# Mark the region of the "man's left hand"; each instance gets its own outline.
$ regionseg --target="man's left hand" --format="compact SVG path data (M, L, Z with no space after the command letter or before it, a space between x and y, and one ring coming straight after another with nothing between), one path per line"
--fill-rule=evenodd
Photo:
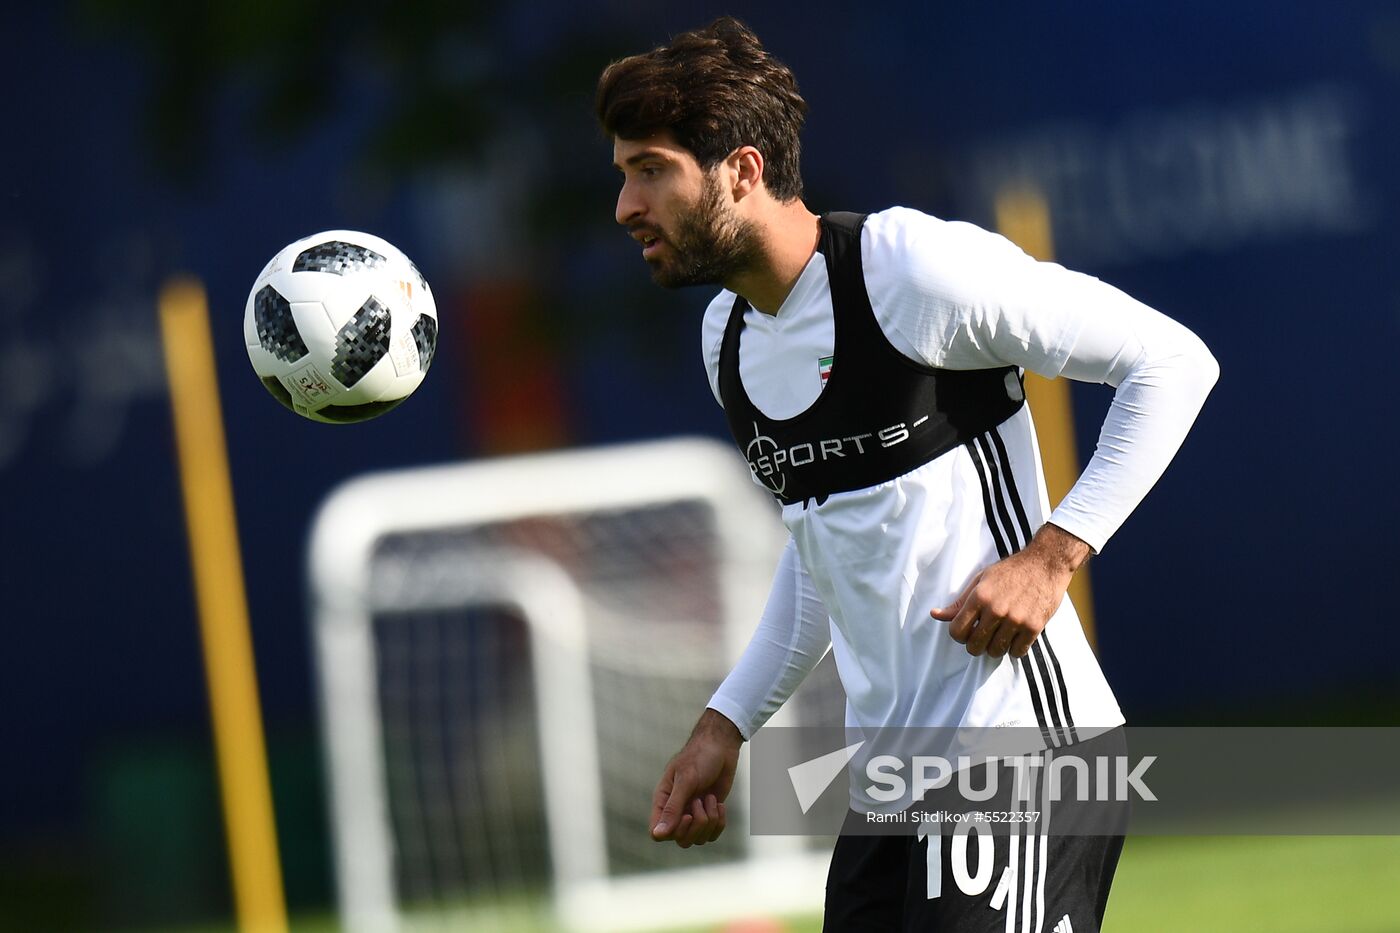
M999 659L1009 652L1013 657L1024 657L1062 601L1074 573L1092 552L1090 546L1074 535L1047 523L1036 534L1027 547L976 574L956 601L949 606L931 611L933 619L950 622L949 634L974 656L988 655Z

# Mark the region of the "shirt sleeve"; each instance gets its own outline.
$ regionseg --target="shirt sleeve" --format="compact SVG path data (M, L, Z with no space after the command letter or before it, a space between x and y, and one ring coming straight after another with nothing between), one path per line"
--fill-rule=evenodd
M716 401L722 405L718 383L719 363L723 338L735 297L734 293L724 290L708 305L702 320L701 331L703 360L711 389Z
M1179 448L1220 372L1215 359L1193 332L1106 283L1051 262L1037 262L1005 238L969 224L943 221L908 209L898 208L870 216L862 245L867 287L880 324L897 348L927 365L951 369L981 369L1012 364L1050 378L1061 376L1117 388L1092 459L1050 519L1099 551L1155 483Z
M1049 521L1079 537L1098 552L1166 470L1189 431L1219 375L1219 364L1201 340L1186 327L1119 293L1116 312L1084 328L1066 360L1062 374L1075 380L1110 384L1116 389L1092 457L1077 481L1051 515Z
M780 558L767 604L754 634L739 661L714 694L707 706L731 720L747 741L781 707L822 658L831 644L829 616L803 566L791 537Z

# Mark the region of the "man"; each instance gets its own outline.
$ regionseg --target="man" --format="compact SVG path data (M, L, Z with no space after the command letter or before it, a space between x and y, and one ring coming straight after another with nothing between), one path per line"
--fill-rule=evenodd
M792 75L742 23L726 17L658 49L614 63L600 77L596 108L623 179L616 209L659 285L721 284L703 320L703 351L712 389L757 479L779 499L790 536L754 639L660 779L653 798L652 836L685 847L718 839L741 745L782 704L830 646L847 696L847 723L854 729L1037 726L1048 750L1108 734L1124 721L1065 594L1074 571L1101 547L1165 470L1219 373L1213 357L1191 332L1103 282L1030 258L1000 236L900 207L868 215L810 213L802 200L798 137L806 107ZM834 852L827 890L827 930L1099 929L1122 837L1058 837L1048 849L997 839L1000 885L924 884L923 856L934 866L940 850L925 840L841 835ZM1097 451L1064 501L1051 514L1020 374L1025 370L1115 386ZM872 809L869 796L853 785L853 811Z

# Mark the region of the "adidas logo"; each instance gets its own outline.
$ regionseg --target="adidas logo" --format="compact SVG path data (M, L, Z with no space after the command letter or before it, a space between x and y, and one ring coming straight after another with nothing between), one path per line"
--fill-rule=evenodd
M1073 927L1069 916L1067 913L1053 928L1052 933L1073 933Z

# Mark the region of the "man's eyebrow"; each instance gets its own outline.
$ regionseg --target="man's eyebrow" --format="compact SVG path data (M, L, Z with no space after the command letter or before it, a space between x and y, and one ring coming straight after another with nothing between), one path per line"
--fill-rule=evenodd
M661 150L652 148L643 150L629 157L621 164L614 162L613 167L621 171L624 165L629 166L634 166L648 159L659 159L663 161L668 161L669 157Z

